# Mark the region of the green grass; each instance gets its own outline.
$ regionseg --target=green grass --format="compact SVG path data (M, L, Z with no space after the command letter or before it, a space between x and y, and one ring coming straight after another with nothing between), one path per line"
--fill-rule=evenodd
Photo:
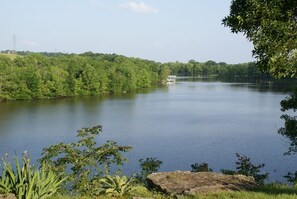
M17 57L23 57L20 55L14 54L10 54L0 53L1 56L3 56L7 57L11 59L15 59Z
M226 191L217 193L207 194L200 194L193 196L178 196L172 197L159 193L148 191L146 188L138 186L135 190L134 194L126 197L118 198L113 199L121 199L125 198L132 199L134 195L143 198L166 199L222 199L297 199L297 188L287 186L287 185L274 184L272 185L268 185L261 187L256 190L252 191L246 191L234 192ZM85 196L81 197L77 196L69 196L61 195L57 196L51 197L51 199L94 199L92 198L101 199L111 199L112 197L101 196L99 197L89 197Z

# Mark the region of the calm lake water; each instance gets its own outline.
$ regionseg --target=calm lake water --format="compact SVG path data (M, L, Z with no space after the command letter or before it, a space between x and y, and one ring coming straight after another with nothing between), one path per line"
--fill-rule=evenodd
M9 153L12 157L15 153L20 154L26 149L33 160L39 158L43 148L61 141L68 142L76 140L75 136L78 129L103 124L103 132L99 140L113 140L123 145L129 144L133 146L133 150L125 155L130 161L124 168L123 172L127 174L138 171L138 158L155 157L163 161L161 171L182 170L190 170L190 164L206 162L216 171L223 169L235 169L236 152L251 157L252 163L266 163L265 171L270 173L270 180L284 181L282 177L288 172L297 170L297 156L282 156L287 149L288 144L284 138L277 134L277 130L284 124L280 117L281 113L279 102L287 95L270 87L259 87L255 84L243 83L232 83L197 81L179 81L175 85L164 88L153 89L149 91L118 96L98 97L86 97L32 101L19 101L0 103L0 154Z

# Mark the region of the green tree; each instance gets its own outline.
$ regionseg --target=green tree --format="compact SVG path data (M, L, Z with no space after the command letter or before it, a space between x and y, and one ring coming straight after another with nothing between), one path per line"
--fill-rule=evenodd
M45 75L48 76L44 78L44 82L43 91L45 96L50 97L58 97L67 96L68 92L68 88L67 83L68 75L67 71L62 68L62 67L55 66L51 66L46 70L48 70L48 74Z
M141 172L137 175L137 179L141 182L147 185L146 178L149 174L153 173L158 171L158 170L161 166L163 162L162 161L157 159L158 158L150 157L145 159L140 159L139 162L141 170Z
M98 77L97 71L89 64L87 64L85 68L83 70L81 77L83 85L83 90L88 94L94 95L99 93L100 87L100 83Z
M25 72L24 76L26 83L27 87L31 92L32 99L33 98L38 98L42 96L42 81L41 76L37 68L31 66L30 68L29 66Z
M195 164L191 164L191 172L211 172L214 170L210 168L209 169L208 163L204 163L198 164L200 163L193 163Z
M41 159L38 160L42 165L46 165L51 170L58 174L64 172L68 178L67 179L70 183L72 189L76 192L91 195L98 191L98 181L105 175L111 172L111 166L121 166L126 160L121 153L129 151L132 147L130 146L121 146L113 141L108 141L99 146L94 139L102 132L102 127L101 125L90 128L83 128L77 131L77 137L80 139L76 142L69 143L67 144L62 142L43 149L43 153Z
M163 66L159 72L160 81L161 83L165 83L165 82L167 78L170 73L170 69L166 66Z
M287 114L283 114L281 117L285 122L285 126L279 129L278 133L285 137L286 138L290 141L289 149L288 152L285 153L285 155L295 154L297 151L297 116L295 115L292 116ZM292 113L296 112L297 110L297 90L296 90L290 94L291 95L285 98L285 99L281 101L281 111L285 112L288 111Z
M228 16L223 19L223 25L230 27L233 33L243 33L254 45L253 55L258 59L257 66L264 71L269 73L276 77L297 77L297 0L233 0L231 4L229 17ZM277 131L291 141L289 150L286 154L297 153L297 125L296 116L290 116L285 114L280 117L285 120L285 126ZM296 91L280 103L283 111L293 110L295 112L297 109ZM255 73L249 68L250 73Z
M122 73L119 72L116 68L117 67L113 67L108 70L108 84L109 92L112 93L118 93L122 92L122 89L124 84L125 78Z
M11 69L12 65L12 60L7 57L0 55L0 102L1 100L6 98L5 89L6 85L7 86L8 81L8 77L10 73L9 69Z
M139 71L137 80L136 84L137 88L149 88L151 85L151 81L150 76L147 70L143 69L139 69L141 70Z
M233 0L231 3L230 12L229 16L226 16L222 21L224 25L230 27L233 33L242 33L254 44L253 56L258 59L257 66L261 68L263 71L268 72L274 76L279 78L284 77L297 77L297 0Z
M164 67L160 63L136 58L130 58L113 54L109 55L88 52L80 55L71 54L71 55L47 53L37 54L39 53L24 53L24 56L19 56L13 59L4 56L0 56L0 100L40 98L47 97L58 97L78 95L97 95L105 93L119 93L128 92L140 88L147 88L154 84L159 84L169 75L169 70L164 70Z
M250 158L244 155L239 155L241 154L236 153L236 156L238 160L236 162L236 171L222 169L221 172L225 174L232 175L236 174L240 174L254 177L255 181L260 184L264 184L264 182L268 177L268 173L264 173L264 174L261 173L261 169L266 165L264 164L255 165L251 163Z

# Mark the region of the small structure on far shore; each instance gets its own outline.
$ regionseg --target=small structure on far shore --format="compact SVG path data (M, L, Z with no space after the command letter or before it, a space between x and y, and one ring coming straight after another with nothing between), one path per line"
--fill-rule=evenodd
M168 85L169 84L175 84L176 80L176 77L178 76L173 75L169 75L166 81Z

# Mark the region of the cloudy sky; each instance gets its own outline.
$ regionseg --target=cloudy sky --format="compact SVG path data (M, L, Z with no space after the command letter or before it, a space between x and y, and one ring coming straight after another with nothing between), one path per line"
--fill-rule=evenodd
M138 57L162 62L177 61L186 62L192 59L202 62L209 60L222 61L229 63L239 63L253 60L251 53L252 44L248 42L244 36L232 34L229 29L221 25L221 19L228 14L231 0L144 0L140 1L118 0L0 0L1 4L0 9L0 50L13 49L13 35L15 35L17 50L41 51L73 53L79 53L90 51L101 53L114 53L132 57Z

